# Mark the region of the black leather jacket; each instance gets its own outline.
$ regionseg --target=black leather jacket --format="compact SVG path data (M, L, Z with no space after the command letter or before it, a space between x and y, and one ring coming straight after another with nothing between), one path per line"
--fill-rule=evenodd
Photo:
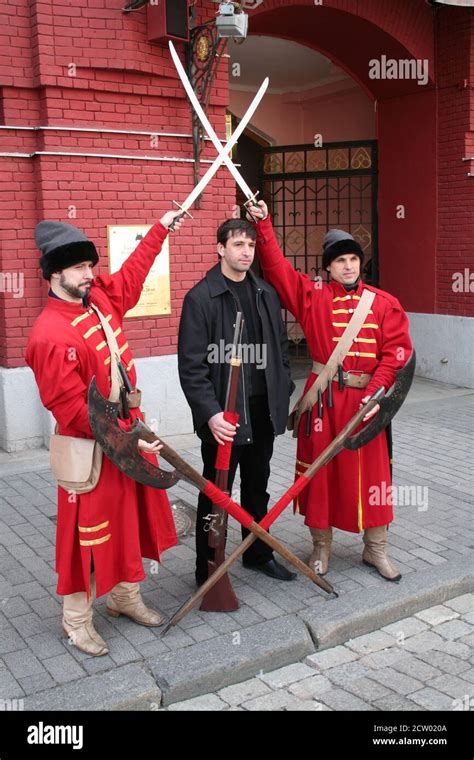
M219 263L185 295L179 329L178 348L178 366L181 385L192 412L195 430L201 439L208 442L216 442L207 424L212 416L224 410L229 370L229 363L210 361L210 346L224 346L232 343L236 313L238 309L236 299L226 283ZM266 360L265 375L270 416L275 436L285 432L290 396L294 387L291 379L287 349L288 345L286 332L281 313L281 306L276 292L272 286L249 271L247 275L254 290L258 312L261 319L263 342L266 348ZM243 377L239 384L237 407L240 418L234 445L252 444L252 432L249 414L248 393L250 374L250 366L243 363Z

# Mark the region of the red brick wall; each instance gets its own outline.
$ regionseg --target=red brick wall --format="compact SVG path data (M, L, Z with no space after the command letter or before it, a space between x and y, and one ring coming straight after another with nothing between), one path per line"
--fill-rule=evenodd
M0 74L2 123L13 128L0 130L0 152L66 151L192 159L191 138L160 137L155 147L147 135L118 135L101 132L47 131L20 131L12 126L66 126L191 134L191 111L165 45L146 42L146 8L123 16L123 0L44 0L40 2L13 0L0 11L0 23L6 34L0 38L5 55L0 58ZM0 364L7 367L21 366L28 333L45 300L47 287L38 270L38 252L32 239L35 223L48 217L78 225L96 242L101 258L98 271L107 271L107 224L152 223L171 207L172 200L182 200L193 187L193 163L71 156L38 156L34 157L0 157L3 182L0 211L1 229L0 272L22 272L25 277L24 298L14 298L12 293L0 294ZM170 258L172 315L127 321L126 332L135 357L174 353L183 294L215 263L215 229L229 214L234 198L234 185L225 169L220 170L203 197L202 209L170 241ZM228 101L226 65L224 60L216 78L210 104L210 117L220 137L225 137L225 111ZM208 19L215 11L215 4L199 2L201 18ZM215 150L207 148L204 157L213 157Z
M407 146L415 150L421 128L431 141L437 127L437 145L430 151L426 140L422 153L399 152L395 125L379 136L383 194L380 198L383 249L380 260L395 287L407 309L455 314L474 314L471 295L452 292L452 273L471 266L474 237L472 210L474 179L466 176L473 165L460 159L474 153L474 13L466 9L440 8L435 12L422 0L327 0L319 7L311 0L267 0L250 18L251 33L268 33L299 40L331 56L379 101L381 131L385 114L397 118ZM121 14L122 0L11 0L1 7L0 116L6 126L67 126L190 133L192 116L165 46L146 42L146 8L127 15ZM39 274L32 230L42 217L74 222L95 240L102 255L100 268L106 269L106 234L107 224L151 222L192 188L192 163L74 157L40 156L0 158L4 181L1 193L0 272L22 272L25 276L25 297L16 299L10 294L0 294L0 364L8 367L21 366L29 328L45 300L46 286ZM235 187L226 170L221 170L204 196L202 209L171 242L172 315L129 322L127 331L136 357L174 352L182 296L215 261L214 238L216 225L229 214ZM65 131L24 131L0 129L0 152L67 151L192 158L190 138L160 138L157 147L151 147L148 137ZM436 60L436 103L424 114L423 127L410 100L417 91L417 84L370 81L367 77L368 60L383 54L429 58L431 74ZM228 99L226 66L223 60L214 88L209 112L220 136L224 136L224 115ZM389 204L399 200L391 180L396 170L400 192L408 196L414 215L420 211L416 201L423 195L422 211L401 234ZM212 18L217 6L207 0L198 0L201 17ZM410 260L416 255L420 280L410 276ZM389 99L399 98L400 108L390 110ZM76 208L75 220L67 215L70 205ZM436 255L436 283L431 275ZM414 158L419 181L413 179ZM424 266L431 274L423 281ZM403 267L397 265L402 248ZM399 154L401 165L390 159ZM75 76L71 76L70 63L75 65ZM418 136L410 142L410 130Z
M440 8L437 14L436 32L437 46L438 112L438 230L436 269L437 282L436 297L436 309L437 313L474 316L473 292L453 292L453 273L462 272L467 268L474 274L474 177L467 177L468 172L474 173L474 161L462 162L463 157L474 156L474 14L472 9Z

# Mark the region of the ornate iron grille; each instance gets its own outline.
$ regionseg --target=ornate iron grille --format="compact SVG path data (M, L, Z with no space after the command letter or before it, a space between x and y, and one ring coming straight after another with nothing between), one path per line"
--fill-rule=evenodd
M365 253L363 277L365 282L378 286L377 228L377 141L330 142L318 149L311 145L278 146L264 149L260 177L260 190L271 211L276 235L283 252L297 270L305 273L312 278L321 277L326 280L328 275L322 269L322 240L330 228L340 228L349 231L362 247ZM291 353L294 358L308 359L308 352L302 330L292 315L286 312L286 321Z

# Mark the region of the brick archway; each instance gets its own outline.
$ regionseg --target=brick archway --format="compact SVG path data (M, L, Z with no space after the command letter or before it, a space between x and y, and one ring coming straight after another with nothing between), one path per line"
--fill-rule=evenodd
M313 48L330 59L358 82L375 103L379 159L379 250L381 279L380 284L398 296L409 310L433 312L435 305L436 194L436 102L434 80L434 18L431 8L423 1L406 0L398 5L367 1L362 4L354 0L325 0L321 6L310 0L268 0L250 15L250 34L282 37ZM416 59L428 61L428 81L424 86L410 79L371 79L369 73L371 60L383 57L397 60Z

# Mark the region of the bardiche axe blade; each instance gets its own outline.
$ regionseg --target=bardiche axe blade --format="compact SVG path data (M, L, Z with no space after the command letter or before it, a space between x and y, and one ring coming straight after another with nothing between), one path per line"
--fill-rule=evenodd
M140 452L138 445L138 439L143 438L141 434L141 426L134 425L129 432L124 430L118 424L119 410L119 403L112 402L104 398L98 389L95 375L91 381L88 394L89 418L92 431L107 457L123 472L141 484L160 489L168 489L177 483L179 476L175 471L166 471L148 461Z
M380 409L368 424L361 430L349 438L344 444L344 448L351 450L356 450L366 445L385 429L403 404L412 384L416 365L416 356L414 349L406 364L402 368L397 371L395 382L384 396L380 403Z

